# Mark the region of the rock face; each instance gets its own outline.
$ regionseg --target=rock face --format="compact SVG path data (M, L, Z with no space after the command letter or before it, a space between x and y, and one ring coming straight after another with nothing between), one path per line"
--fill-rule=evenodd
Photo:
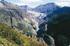
M36 33L37 32L37 28L36 27L38 27L38 26L35 26L38 23L33 21L37 21L35 19L33 19L33 17L32 17L33 15L31 15L27 12L27 7L26 6L21 7L21 6L17 6L17 5L5 1L0 1L0 23L4 23L4 24L7 24L9 26L13 28L17 28L18 30L21 30L21 32L25 33L24 32L30 32L32 34L38 35ZM34 28L36 28L35 30ZM33 28L33 27L35 27ZM31 17L30 17L31 16ZM24 31L23 31L24 30Z
M0 14L1 16L0 16L1 18L0 18L0 22L4 23L4 22L10 26L11 25L12 26L14 25L15 22L14 22L17 19L17 20L21 20L22 17L22 14L20 13L19 8L17 5L12 4L5 1L0 1L0 3L2 6L0 6ZM2 21L3 21L3 22ZM8 23L7 23L8 22ZM12 25L11 24L12 24Z

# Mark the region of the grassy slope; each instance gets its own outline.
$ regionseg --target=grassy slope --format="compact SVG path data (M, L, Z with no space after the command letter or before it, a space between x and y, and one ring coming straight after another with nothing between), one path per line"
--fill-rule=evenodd
M7 40L7 39L0 36L0 46L18 46L18 45L14 43Z
M29 38L18 31L16 31L16 30L11 28L8 26L4 24L0 23L0 44L4 43L3 44L4 46L42 46L44 45L35 40L31 38ZM3 42L4 41L6 42ZM10 45L10 44L11 44L12 45Z

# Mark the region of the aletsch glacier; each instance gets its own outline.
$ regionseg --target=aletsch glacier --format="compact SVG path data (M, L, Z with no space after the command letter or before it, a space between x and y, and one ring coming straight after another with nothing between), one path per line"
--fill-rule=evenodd
M37 38L37 40L45 44L48 44L50 46L58 46L56 45L62 46L66 46L70 45L69 43L70 43L69 39L68 35L69 37L69 32L68 31L66 32L65 30L65 35L62 31L61 29L60 31L59 29L56 25L56 24L61 27L61 26L58 22L62 21L60 20L65 20L66 19L68 22L69 24L68 18L69 20L70 7L62 7L62 8L53 3L49 3L44 5L39 6L33 9L28 7L27 5L21 6L16 5L5 1L3 0L4 1L0 1L0 23L2 23L6 24L12 28L13 28L26 35L34 38ZM60 14L65 15L63 16L62 17L66 18L64 19L61 18ZM56 27L59 31L57 33L56 29L55 31ZM65 28L63 29L67 29L66 28L64 25ZM64 16L66 15L68 15L68 16ZM63 40L64 38L65 40L66 41Z

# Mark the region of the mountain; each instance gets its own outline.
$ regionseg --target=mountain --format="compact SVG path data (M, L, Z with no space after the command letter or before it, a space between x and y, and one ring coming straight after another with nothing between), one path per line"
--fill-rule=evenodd
M55 39L51 41L55 41L55 46L59 46L57 45L61 46L65 46L69 45L70 41L69 42L70 37L69 33L70 33L69 29L70 31L70 7L61 7L63 8L59 8L54 11L46 16L44 18L45 22L40 25L39 27L38 36L41 37L39 36L44 37L45 36L46 38L45 33L46 33L51 36L52 36L52 39ZM46 40L48 39L44 38L42 38L46 41L44 42L48 42ZM46 29L47 28L47 30L43 30ZM48 41L50 41L49 39ZM47 27L46 28L46 26L47 26ZM60 39L60 40L59 41L59 39ZM64 42L64 40L65 40L65 41Z
M54 3L46 3L48 4L41 5L33 9L35 11L41 13L43 13L43 16L42 14L37 18L41 21L38 21L42 24L44 21L45 23L45 19L48 14L50 14L56 10L60 8L60 6L58 6ZM46 20L47 22L47 19Z
M32 13L29 13L27 12L27 6L26 5L25 6L18 6L14 4L5 1L0 1L0 3L2 6L0 6L0 23L4 23L4 24L7 24L8 26L11 26L12 28L16 28L20 30L22 30L23 33L23 30L24 30L24 32L29 32L33 34L38 35L36 33L37 30L36 29L33 29L37 27L37 26L33 28L33 24L35 26L37 24L34 21L37 21L35 19L32 19L36 17L33 17L33 15L31 15ZM27 29L27 31L25 31ZM4 6L4 7L3 7Z
M46 3L48 4L41 5L33 9L35 10L35 11L47 14L49 14L55 10L59 8L59 6L58 6L54 3Z
M54 38L56 42L56 44L54 45L59 46L57 45L62 46L68 46L70 42L69 39L70 41L70 33L69 35L70 31L69 32L70 28L70 7L64 7L60 8L56 10L50 14L46 16L48 17L45 18L48 18L48 23L47 21L48 27L47 25L48 29L48 31L47 29L48 34L54 37ZM52 35L52 34L53 34L54 35ZM61 40L58 40L59 39Z
M8 24L9 26L11 25L12 26L12 24L11 24L12 22L14 22L13 24L15 23L15 21L17 19L21 20L21 18L23 18L22 15L20 12L21 12L21 10L19 10L19 6L7 2L5 1L0 1L1 6L0 6L0 22ZM14 20L14 21L13 20ZM11 22L11 23L10 23Z
M56 5L56 4L53 3L48 3L49 4L41 5L35 8L34 11L40 12L40 13L45 13L47 15L45 16L43 14L44 18L43 19L41 18L41 20L38 21L43 22L43 23L42 23L39 25L39 29L37 33L37 35L38 37L42 37L43 38L45 42L49 43L47 41L54 41L54 39L57 45L54 46L63 46L66 45L67 46L68 43L70 43L70 41L68 42L69 38L67 38L67 37L70 37L68 35L69 34L68 32L70 31L68 29L70 29L68 26L70 26L69 22L70 23L70 7L61 7ZM45 34L48 34L53 37L52 38L49 38L49 39L45 36ZM62 39L63 40L64 38L63 37L66 37L67 39L64 40L67 40L67 42L66 41L60 41L58 40L59 39L61 40ZM56 37L58 37L57 39L55 39ZM41 16L39 16L39 19ZM61 34L64 36L61 36ZM61 42L62 42L62 45L61 45ZM69 23L67 24L67 22ZM47 30L45 30L47 28ZM53 44L54 42L52 42ZM40 21L43 20L43 21ZM62 30L61 30L62 27ZM64 42L65 42L65 45ZM62 22L60 23L60 22ZM69 25L67 26L67 25ZM66 29L64 30L64 29ZM60 33L62 33L60 34ZM64 34L66 34L64 35ZM58 36L58 35L60 35ZM65 35L67 35L65 36ZM53 39L51 40L51 39ZM45 20L45 21L44 20ZM43 21L44 21L44 22ZM66 23L65 22L66 22ZM58 26L57 25L58 25ZM68 34L67 34L68 33ZM57 34L57 35L56 34ZM53 35L53 36L52 35ZM56 35L56 36L55 35ZM54 38L55 37L55 38ZM46 38L47 38L47 39ZM50 40L49 40L50 39ZM46 40L47 40L47 41ZM51 42L50 42L51 43ZM67 42L68 42L68 43ZM60 44L59 43L60 43ZM50 44L49 44L50 45ZM58 45L59 44L59 45Z
M37 29L38 28L38 25L35 19L36 19L35 16L33 16L34 14L32 13L27 12L27 9L26 6L22 6L20 7L20 6L5 1L0 1L0 44L2 46L4 45L4 46L47 46L47 44L45 42L42 41L42 42L40 41L41 40L36 37L37 33L36 33L38 30ZM36 13L35 14L36 15ZM38 39L38 40L37 39ZM38 40L39 40L39 41Z
M48 20L47 19L49 20L52 16L56 16L57 18L57 14L61 14L61 13L65 14L69 14L70 12L70 7L61 7L63 8L59 8L51 13L52 14L48 14L45 18L44 16L44 20Z
M10 3L6 1L0 1L0 6L1 4L0 8L8 8L13 9L11 8L17 9L19 7L17 5Z

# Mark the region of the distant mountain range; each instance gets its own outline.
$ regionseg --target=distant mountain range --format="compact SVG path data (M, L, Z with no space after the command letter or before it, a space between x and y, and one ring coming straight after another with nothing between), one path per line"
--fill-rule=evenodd
M57 18L57 14L61 14L61 13L65 14L69 14L70 12L70 7L61 7L63 8L59 8L51 13L52 14L48 14L45 18L44 16L44 20L49 20L51 17L55 16L55 14ZM48 19L48 18L49 18L49 19Z
M47 14L49 14L55 10L61 7L58 6L54 3L46 3L48 4L41 5L33 9L35 10L35 11Z
M54 3L50 3L42 5L41 5L33 9L34 11L46 14L46 15L47 16L43 15L45 17L41 19L43 20L43 19L47 21L49 20L47 19L53 16L55 15L53 14L57 14L66 13L70 13L70 7L61 7L57 5ZM41 17L43 16L40 16L37 18Z

